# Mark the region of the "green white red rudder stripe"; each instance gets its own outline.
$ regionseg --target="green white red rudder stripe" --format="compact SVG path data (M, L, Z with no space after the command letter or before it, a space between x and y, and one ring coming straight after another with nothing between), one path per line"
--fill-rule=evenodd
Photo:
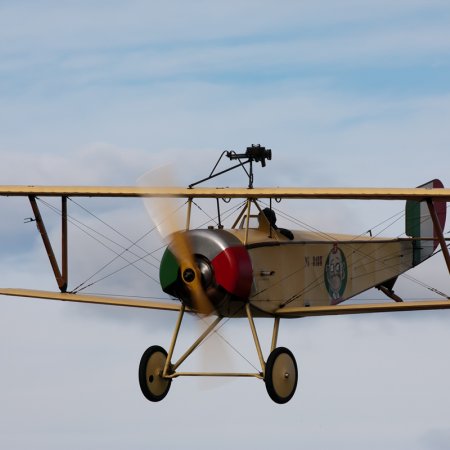
M418 264L431 256L439 243L437 234L434 228L433 223L428 206L426 201L420 202L409 200L406 203L406 223L405 234L413 238L434 238L434 240L417 240L413 242L413 266ZM433 203L442 229L444 228L446 219L446 211L447 209L445 201L434 201ZM417 187L429 189L444 188L441 180L436 179Z

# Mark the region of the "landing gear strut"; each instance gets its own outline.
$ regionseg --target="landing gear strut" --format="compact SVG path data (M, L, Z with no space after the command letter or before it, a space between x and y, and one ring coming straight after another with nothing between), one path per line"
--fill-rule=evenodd
M250 305L246 303L246 311L261 366L261 372L253 373L177 372L178 368L193 352L214 330L223 318L218 316L205 331L175 363L171 363L174 350L185 309L184 304L181 308L168 353L161 346L151 346L144 353L139 364L139 382L142 393L149 401L158 402L165 398L170 388L172 379L183 376L237 377L253 377L263 380L270 398L276 403L281 404L287 403L294 395L298 380L298 371L296 361L291 351L283 347L276 347L279 327L279 318L275 318L270 355L266 363L264 359L252 315Z

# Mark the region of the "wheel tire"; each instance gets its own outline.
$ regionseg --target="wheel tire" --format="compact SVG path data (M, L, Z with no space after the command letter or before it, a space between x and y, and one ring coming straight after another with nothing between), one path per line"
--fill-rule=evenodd
M139 382L142 393L149 401L156 402L161 401L167 394L170 388L172 379L170 378L163 378L162 375L167 357L167 353L164 348L155 345L148 348L144 353L141 358L139 366Z
M277 347L270 354L266 364L265 375L264 382L265 380L266 389L271 399L278 404L283 404L288 402L293 396L297 387L298 377L298 370L295 358L291 351L283 347Z

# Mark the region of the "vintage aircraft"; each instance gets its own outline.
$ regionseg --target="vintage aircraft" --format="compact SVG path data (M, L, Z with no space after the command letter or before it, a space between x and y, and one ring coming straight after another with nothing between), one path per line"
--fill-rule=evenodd
M393 288L398 276L431 257L439 245L450 273L450 256L443 230L446 216L446 201L450 200L450 189L445 189L438 179L416 188L253 188L253 162L264 166L271 157L271 151L255 144L242 154L223 152L229 159L237 161L236 165L221 172L216 172L219 160L208 177L186 188L169 187L0 186L0 195L28 197L53 270L60 292L0 288L1 295L178 311L178 317L168 352L159 346L151 346L144 352L139 365L139 381L142 392L147 399L154 402L160 401L167 395L173 379L182 376L221 376L253 377L263 380L270 398L280 404L288 402L295 393L298 377L296 359L287 348L277 346L280 319L312 316L450 308L450 301L404 301L394 293ZM85 295L68 291L68 264L67 199L76 197L130 197L187 199L186 223L177 231L172 233L160 264L160 284L164 291L179 302L143 301L134 299ZM277 227L274 209L261 207L261 199L323 199L406 200L406 238L385 238L287 230ZM180 372L179 367L216 328L222 318L247 317L261 367L257 373ZM55 255L36 200L45 197L61 197L62 237L62 255L60 265ZM185 312L217 317L177 361L171 361ZM220 226L204 229L190 229L192 201L201 198L216 199ZM239 167L244 168L250 181L247 188L197 188L197 184ZM245 204L230 230L221 226L219 200L239 197L245 200ZM253 317L274 318L270 355L264 358ZM346 300L374 287L381 289L393 302L341 304Z

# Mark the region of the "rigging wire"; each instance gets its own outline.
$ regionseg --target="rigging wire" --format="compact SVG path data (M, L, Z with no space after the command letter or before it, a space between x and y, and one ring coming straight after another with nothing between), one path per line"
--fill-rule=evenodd
M158 259L152 254L164 247L154 250L151 254L137 244L153 231L156 227L147 232L135 242L78 203L70 199L72 202L120 236L133 244L129 247L125 247L119 244L104 234L97 231L78 220L70 216L70 222L86 234L117 255L111 261L106 264L93 275L74 289L73 292L78 292L87 288L117 273L131 265L150 278L154 281L158 283L156 279L136 266L134 265L141 260L156 268L156 266L145 259L147 256L151 256L156 260ZM305 228L315 232L331 240L336 240L333 236L321 231L314 227L284 212L277 209L280 216L294 223L302 225ZM86 283L119 258L124 259L128 264L99 279L87 285ZM374 229L395 218L395 220L389 224L375 235L374 238L392 226L405 215L402 210L369 230L369 232ZM410 275L402 274L408 279L431 291L447 298L447 295L421 281L416 279ZM120 247L123 251L119 253L85 230L80 227L82 226L97 234L107 241L111 242ZM316 280L310 283L310 285L304 287L303 292L298 293L293 300L289 299L288 303L324 283L323 279L320 283ZM366 257L372 259L374 263L381 261L381 258L376 258L369 254L361 251L362 244L352 250L356 253L362 255L361 259ZM218 222L195 202L193 202L197 208L205 214L209 219L199 227L202 227L211 221ZM241 202L240 205L229 208L224 214L230 213L226 218L230 217L236 210L240 209L245 202ZM52 205L40 199L39 200L46 206L61 216L60 211ZM140 256L130 250L134 246L146 252L145 256ZM131 262L122 255L128 252L139 259ZM294 275L306 267L304 266L283 278L280 282ZM364 235L364 233L351 239L354 240ZM433 256L441 251L441 249L433 253ZM384 260L388 259L386 255L382 259ZM261 294L264 290L256 294ZM176 209L179 210L183 205ZM377 270L383 270L385 267Z
M121 237L130 243L131 243L131 247L128 248L136 247L146 253L149 251L138 245L139 241L140 242L146 237L154 231L155 227L152 228L141 237L138 240L134 241L127 236L123 233L118 230L82 205L71 198L69 198L70 201L88 214L113 231ZM156 260L158 259L152 254L147 254Z
M258 372L260 371L250 360L224 337L219 331L232 319L236 318L238 314L242 312L245 307L243 304L241 307L236 310L234 314L229 317L227 317L224 321L220 323L216 329L211 333L200 343L198 347L201 347L205 343L211 338L214 333L220 338L234 351L254 369ZM205 318L200 315L196 314L198 320L202 320L206 324L208 324Z
M284 212L274 208L280 216L294 223L299 224L309 230L324 236L328 239L335 240L333 236L303 222ZM391 259L395 257L395 253L381 257L377 259L370 254L365 253L361 251L361 247L366 244L361 243L357 248L351 247L355 253L361 254L361 260L366 257L372 259L372 262L381 262L385 267L378 269L379 270L387 269L385 261L387 259ZM305 294L317 287L324 284L324 280L315 279L309 285L304 287L302 291L283 302L281 306L285 306ZM400 274L409 280L445 298L450 298L448 295L435 288L432 287L410 275L404 273ZM404 211L401 211L386 219L371 229L369 231L378 227L391 220L394 221L377 233L373 238L377 237L384 231L392 226L405 215ZM302 271L307 266L303 265L302 267L280 280L279 283ZM353 241L364 235L366 233L353 237ZM255 296L260 294L268 289L269 287L255 294ZM426 216L422 221L423 222L430 219ZM431 255L433 256L443 250L439 250ZM261 202L268 206L266 202ZM273 287L274 285L269 286Z
M122 254L128 252L132 255L138 258L142 258L142 256L135 253L130 250L134 245L133 241L127 238L133 245L129 247L124 246L88 225L73 217L69 215L70 223L75 226L86 234L90 237L92 237L99 242L99 240L92 236L92 235L81 228L82 227L98 235L123 250ZM52 210L59 215L62 215L59 209L41 199L40 200L43 204ZM136 243L142 240L154 230L153 228L136 241ZM155 264L149 261L145 260L145 262L154 268L159 268ZM103 223L99 218L92 214L91 215L99 220ZM146 252L145 257L149 255L144 249L140 249ZM110 249L107 245L106 248Z
M192 201L192 202L198 209L199 210L209 218L209 221L206 223L211 222L215 222L218 226L218 221L211 217L205 210L201 208L199 204L193 200Z
M121 258L127 262L127 265L121 268L121 270L127 267L132 266L146 276L156 282L158 281L151 275L134 264L147 256L140 257L135 261L130 261L123 256L128 250L103 234L98 232L90 227L75 219L68 215L68 219L70 223L88 236L116 255L114 259ZM82 226L99 235L108 241L109 241L122 248L123 252L121 254L91 233L85 230ZM42 199L38 199L41 203L55 213L61 216L61 211L57 208ZM72 293L75 293L86 288L87 286L81 287L96 275L95 274L73 290ZM147 261L146 262L155 267L157 267ZM106 266L112 263L110 261ZM90 286L95 283L91 283Z
M134 266L136 262L142 261L149 262L145 259L151 254L157 261L158 259L152 254L162 249L164 245L150 253L143 249L142 250L146 253L142 256L135 255L137 258L134 262L129 262L122 256L127 250L125 249L123 253L115 257L110 261L98 270L90 277L78 286L74 291L79 292L112 276L132 265ZM89 284L85 284L108 267L116 260L120 257L129 263L125 265L112 272L96 280ZM157 229L160 224L167 219L163 219L160 223L152 228L137 240L136 243L140 242L150 234ZM185 205L181 205L169 214L175 214L180 209ZM148 275L155 283L159 284L159 281L155 278L149 275ZM157 269L158 269L158 265L150 264ZM135 268L139 269L138 267Z
M305 227L310 230L312 230L325 237L331 241L335 241L335 237L327 233L321 231L316 228L309 225L277 209L276 208L277 213L280 213L280 216L287 218L292 222L303 225ZM309 285L304 287L302 291L296 295L283 303L282 306L290 303L294 300L298 298L302 295L317 287L324 284L324 280L319 280L317 279L312 281ZM352 244L350 247L356 253L362 254L363 256L371 258L375 262L381 261L381 257L378 260L370 255L362 253L360 248L362 244L356 249ZM281 279L278 283L280 283L297 274L305 269L306 265L303 266L291 273ZM268 288L264 289L256 294L257 295L273 286L273 285ZM399 214L395 214L392 218L397 216ZM350 242L357 238L355 236ZM389 255L387 255L382 257L384 259ZM380 223L385 223L388 219Z
M213 217L208 214L204 209L200 207L195 201L192 202L208 219L195 228L200 229L204 227L210 223L211 222L215 222L217 226L218 224L218 215L217 215ZM231 217L237 211L241 209L246 203L245 201L235 205L233 205L221 213L223 216L222 220L224 221Z
M92 275L73 289L71 293L76 293L84 290L106 279L131 266L135 268L159 285L159 281L155 277L136 266L136 263L142 261L157 269L156 265L146 259L149 255L159 263L159 259L153 254L164 248L165 244L150 252L137 244L153 232L157 227L156 225L135 241L132 240L102 219L77 202L73 201L72 202L101 223L109 228L121 237L131 243L131 246L125 247L107 236L82 222L72 216L68 216L69 222L81 231L115 254L115 256L112 260L105 264ZM119 258L125 260L127 264L88 284L88 282L103 271ZM225 221L244 203L239 203L241 204L232 206L223 212ZM93 233L110 242L122 249L121 253L116 251L92 234ZM39 199L44 205L55 213L61 216L61 211L57 208L44 200ZM143 255L139 255L129 249L135 246L146 253ZM127 251L137 259L130 261L123 256ZM185 203L168 215L173 215L185 205ZM207 215L209 220L199 226L203 228L209 221L214 219ZM204 210L200 208L205 214Z
M75 292L80 292L80 291L92 286L93 285L104 280L126 268L131 264L128 264L115 271L108 274L101 278L96 280L88 285L83 285L86 283L96 275L99 273L112 263L117 257L107 264L96 272L96 273L83 283L81 284L81 288L77 287ZM231 211L230 216L237 207L234 206L225 211L225 215L226 214ZM182 208L185 204L181 205L175 210L168 215L169 216L174 214ZM140 239L141 240L158 227L156 226L153 228ZM163 244L162 246L153 251L154 254L165 247ZM147 254L134 262L137 262L141 259L146 257L149 254ZM159 284L159 281L152 277L153 281ZM202 227L206 225L209 221L208 221L203 224L199 225ZM167 219L163 219L162 223Z

